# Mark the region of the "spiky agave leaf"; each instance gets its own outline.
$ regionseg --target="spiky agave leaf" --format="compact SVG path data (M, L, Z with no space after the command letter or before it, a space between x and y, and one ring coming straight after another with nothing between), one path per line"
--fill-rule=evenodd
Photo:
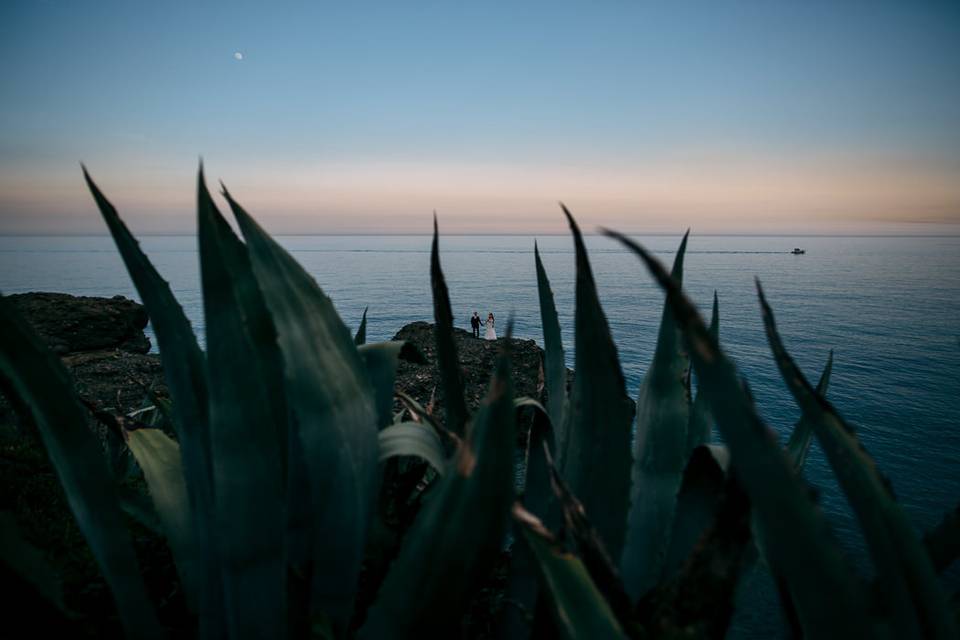
M213 531L213 484L208 411L208 395L205 357L198 344L190 324L166 282L147 258L111 203L107 200L84 167L84 177L121 256L131 279L146 309L157 340L164 376L173 401L171 414L180 446L184 471L188 479L187 488L198 557L196 564L202 568L199 612L201 635L208 638L222 635L222 610L220 576Z
M550 419L556 430L555 437L561 450L564 439L563 429L565 408L567 404L567 372L559 322L553 295L548 277L541 260L537 244L535 243L535 258L540 314L544 337L544 375L547 394L547 406Z
M171 549L188 604L193 608L199 601L201 585L196 545L189 506L186 483L183 472L179 445L159 429L142 428L125 432L126 443L143 473L148 486L152 503L161 524L161 529Z
M410 456L416 456L426 461L442 476L446 471L448 462L445 451L438 435L430 426L415 422L402 422L387 427L380 431L378 438L380 448L379 459L382 463L391 457Z
M29 407L73 514L112 592L125 633L130 637L161 638L162 632L141 577L129 534L125 528L112 477L97 438L87 426L85 413L78 399L68 372L61 361L49 350L6 298L0 295L0 373L9 380L19 398Z
M440 263L439 252L439 238L436 214L434 214L434 233L431 251L431 282L434 308L437 361L443 393L444 407L447 429L458 435L463 435L469 415L464 395L463 376L453 333L454 325L448 290Z
M514 496L513 479L513 458L515 423L509 355L505 351L499 359L488 395L472 423L468 442L463 446L405 537L402 548L379 592L358 635L362 638L413 638L450 637L460 620L467 597L477 581L488 570L500 550L506 530L508 514Z
M626 638L621 626L606 600L594 584L586 568L578 557L560 548L554 537L533 515L518 507L514 507L514 519L519 523L523 539L534 555L549 600L551 613L557 630L564 639L573 640L580 638L615 639Z
M364 364L375 396L378 428L383 429L394 421L392 413L394 395L394 386L397 368L401 360L418 363L426 363L425 358L412 343L405 341L391 341L382 343L362 344L357 348Z
M929 557L874 462L850 428L825 398L817 394L787 352L777 331L773 314L758 279L757 286L767 337L783 379L808 420L859 520L876 566L885 610L890 616L894 631L901 637L918 637L957 638L956 622L951 614Z
M706 396L700 388L700 382L698 379L698 387L692 404L690 408L690 416L687 435L687 451L692 451L698 446L709 443L712 419L709 412L709 404ZM719 309L717 291L714 292L711 320L708 332L719 345Z
M750 539L750 502L733 473L721 482L722 491L716 506L715 517L678 574L655 589L638 605L639 615L655 633L664 637L690 637L721 638L725 636L734 611L734 603L737 585ZM696 451L707 450L703 446Z
M675 576L689 557L691 552L714 521L725 494L729 453L725 446L714 445L700 445L692 451L684 470L676 505L664 567L664 576L669 579Z
M671 307L665 303L653 360L641 383L638 395L630 510L628 515L627 532L621 563L621 570L625 586L633 598L637 598L661 580L676 502L687 458L687 429L690 416L690 402L687 381L689 361L684 351ZM671 274L679 286L682 282L684 257L689 231L684 236L677 252Z
M42 551L24 539L14 514L6 511L0 511L0 564L3 568L5 589L20 588L20 584L26 586L31 593L28 597L37 596L50 605L57 614L69 614L63 599L63 590L60 578L55 568L49 564ZM23 594L18 594L13 601L18 603L24 601ZM10 607L9 593L4 596L7 600L6 606ZM15 580L10 580L10 572L15 576ZM35 614L35 610L31 606L30 613ZM65 625L67 620L58 621Z
M952 511L946 514L939 524L925 535L923 540L935 569L938 573L943 571L955 561L960 555L960 505Z
M524 468L525 477L522 501L524 509L537 517L552 529L560 524L559 508L553 496L549 460L555 450L555 438L549 415L537 402L532 425L528 434ZM509 640L530 638L531 626L530 618L535 610L539 593L539 573L533 553L529 546L519 541L523 534L518 523L513 521L514 542L511 548L510 564L504 598L512 604L503 608L499 636Z
M873 625L867 615L865 598L861 588L848 569L838 547L829 534L826 521L793 470L773 433L760 419L733 365L710 334L698 312L660 263L642 247L622 234L605 231L635 252L668 295L667 299L688 344L692 361L706 393L719 430L730 449L732 463L769 536L768 547L774 570L785 578L796 600L805 631L815 637L850 637L872 632Z
M379 475L376 407L364 364L348 330L315 280L224 190L246 242L256 277L273 317L283 357L287 395L296 428L290 436L288 549L291 561L299 570L314 567L310 590L313 611L330 619L339 634L346 626L350 618L363 549L376 496Z
M561 204L569 223L574 240L577 268L575 326L575 373L569 408L568 430L565 436L562 471L573 492L582 502L605 543L612 558L618 558L622 552L630 494L631 438L634 403L627 395L615 345L599 300L587 253L579 228L570 212Z
M360 325L354 337L354 343L359 346L366 344L366 338L367 316L368 307L365 307L362 317Z
M795 468L799 471L804 467L813 436L813 426L810 420L802 415L800 419L796 424L787 444L787 453L794 462ZM830 350L826 364L816 387L815 391L819 396L826 397L833 365L833 350Z
M222 567L227 628L231 637L264 637L283 634L286 622L285 483L285 461L287 450L288 414L282 376L283 365L274 324L252 269L247 251L215 206L206 187L201 167L198 178L198 237L207 339L210 405L210 430L215 487L218 552Z

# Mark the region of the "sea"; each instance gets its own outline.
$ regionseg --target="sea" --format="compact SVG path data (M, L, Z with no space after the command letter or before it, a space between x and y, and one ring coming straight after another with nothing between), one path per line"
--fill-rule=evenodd
M932 527L960 501L960 236L915 237L691 236L685 261L684 288L708 318L714 291L719 299L721 344L749 383L763 419L785 442L799 414L775 367L764 335L754 281L761 280L787 346L810 380L815 382L832 348L836 358L828 395L889 479L901 504L919 533ZM468 331L471 313L494 313L501 333L512 317L515 335L542 342L533 250L537 243L555 295L568 363L573 366L575 267L570 236L447 236L440 237L440 250L456 323ZM429 267L430 236L291 236L278 238L332 298L346 325L355 328L368 307L368 340L388 340L407 322L432 319ZM137 296L110 237L0 237L0 290L5 294L32 291L56 291L89 296ZM617 346L629 394L635 396L652 355L665 297L635 256L607 237L587 236L586 241L604 310ZM181 302L202 343L205 330L195 237L185 236L145 236L140 243ZM804 471L853 567L869 578L873 572L859 527L816 443ZM765 638L785 635L775 590L765 568L756 565L742 579L729 638ZM637 236L637 240L669 264L679 243L680 236ZM943 578L951 593L960 589L960 568L955 565ZM791 255L794 246L804 248L804 255Z

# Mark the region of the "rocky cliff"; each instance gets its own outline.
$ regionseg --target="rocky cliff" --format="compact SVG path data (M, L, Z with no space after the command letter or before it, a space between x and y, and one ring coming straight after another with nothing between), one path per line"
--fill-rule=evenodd
M0 518L12 518L24 539L42 551L45 561L57 571L65 608L74 613L68 617L33 594L31 585L24 584L0 562L0 584L4 591L4 610L17 613L11 619L29 624L31 635L62 635L69 632L72 637L120 637L120 630L110 594L70 511L62 490L33 427L15 407L16 400L0 394ZM149 353L150 344L142 332L148 320L143 306L123 298L78 298L61 294L33 293L9 296L18 309L59 356L73 376L79 396L90 405L114 414L125 414L144 406L148 388L161 395L166 395L159 355ZM175 637L191 637L196 623L187 613L169 550L162 538L130 519L129 523L144 577L165 627ZM426 364L402 362L395 385L427 406L432 398L441 416L442 397L437 378L433 324L415 321L399 330L394 339L411 341L426 358ZM454 332L463 369L468 406L475 411L484 397L502 339L494 342L477 339L464 330ZM533 340L511 340L515 394L538 396L542 352ZM500 586L495 577L470 608L468 627L473 630L464 637L483 638L492 623ZM103 436L104 428L90 415L89 426ZM133 488L142 494L143 486Z

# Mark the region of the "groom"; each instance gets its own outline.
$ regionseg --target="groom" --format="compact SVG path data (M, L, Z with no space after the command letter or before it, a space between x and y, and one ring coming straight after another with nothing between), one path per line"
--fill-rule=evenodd
M470 321L473 332L473 336L476 338L480 338L480 330L481 322L477 312L475 311Z

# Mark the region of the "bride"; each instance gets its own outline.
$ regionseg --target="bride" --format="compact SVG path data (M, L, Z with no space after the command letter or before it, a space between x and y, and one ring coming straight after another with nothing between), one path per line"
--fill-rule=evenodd
M484 336L486 340L496 340L497 338L495 330L495 321L494 316L491 311L488 315L485 323L486 331Z

